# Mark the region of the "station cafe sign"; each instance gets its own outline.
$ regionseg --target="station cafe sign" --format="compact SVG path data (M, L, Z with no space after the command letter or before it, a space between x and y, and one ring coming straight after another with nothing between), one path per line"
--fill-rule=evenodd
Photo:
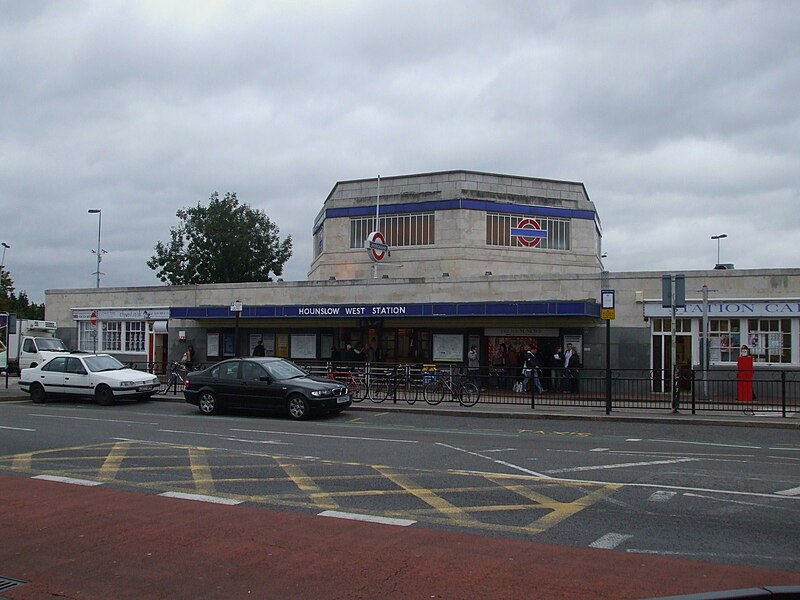
M73 310L73 320L78 321L91 321L93 313L96 313L96 319L100 321L165 321L169 319L170 315L170 308L152 308L150 309L77 309Z
M712 318L728 318L732 319L757 317L785 318L800 317L800 299L780 299L782 300L756 301L744 300L708 301L708 315ZM662 307L661 300L647 301L644 306L644 317L671 318L671 309ZM676 316L682 318L703 318L703 303L699 301L691 301L687 300L686 307L676 309Z

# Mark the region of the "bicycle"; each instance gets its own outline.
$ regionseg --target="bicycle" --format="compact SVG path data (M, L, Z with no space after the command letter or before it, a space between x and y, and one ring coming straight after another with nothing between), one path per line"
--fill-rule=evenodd
M332 369L329 373L329 378L346 384L351 395L353 402L360 402L370 395L368 380L365 373L361 371L353 369L339 370Z
M169 361L167 370L168 376L167 381L160 383L158 394L160 395L164 395L168 393L171 388L174 396L178 391L178 384L184 385L182 384L188 372L187 368L183 365L176 361Z
M431 405L437 405L444 399L445 393L449 391L453 398L458 400L461 405L467 407L473 406L479 401L480 395L480 390L474 383L468 382L464 382L462 377L457 380L453 377L443 373L437 373L436 378L425 385L423 392L423 396L426 402Z
M402 394L403 398L409 404L414 404L417 400L422 389L422 379L413 375L410 365L396 365L391 371L386 373L381 378L373 378L370 384L370 396L372 401L376 403L380 403L389 398L396 399Z

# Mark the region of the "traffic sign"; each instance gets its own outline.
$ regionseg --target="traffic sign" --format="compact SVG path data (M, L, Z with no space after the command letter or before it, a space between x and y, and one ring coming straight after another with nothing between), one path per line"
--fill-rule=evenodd
M511 227L511 237L517 236L522 245L528 247L536 247L540 245L541 240L548 237L547 230L542 229L538 221L533 218L523 218L518 223L516 227Z
M90 316L90 318L91 324L96 326L97 324L97 313L93 311Z

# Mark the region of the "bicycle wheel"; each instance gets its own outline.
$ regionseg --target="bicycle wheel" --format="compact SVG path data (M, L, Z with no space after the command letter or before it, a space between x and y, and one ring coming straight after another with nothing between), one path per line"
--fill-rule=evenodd
M462 406L469 407L474 406L478 401L480 396L480 392L476 385L472 383L466 383L461 388L459 401Z
M389 397L391 396L391 383L385 378L380 379L373 379L370 386L369 393L370 399L375 403L381 403Z
M420 394L421 386L421 382L413 379L403 382L403 390L405 395L405 399L408 404L413 405L418 399Z
M362 383L354 378L347 382L346 383L349 391L351 395L352 402L356 403L360 402L364 399L364 395L362 393Z
M432 381L425 385L423 392L423 396L426 402L431 405L437 405L444 399L445 387L440 381Z

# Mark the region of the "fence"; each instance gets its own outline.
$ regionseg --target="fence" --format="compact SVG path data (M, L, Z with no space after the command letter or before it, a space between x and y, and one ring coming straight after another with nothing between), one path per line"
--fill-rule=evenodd
M385 394L382 398L389 402L422 401L421 389L441 370L456 381L466 377L480 388L479 403L488 404L561 407L589 407L611 409L641 409L668 410L673 407L673 392L653 391L659 388L670 389L670 382L663 382L663 372L644 369L574 369L543 369L539 377L543 392L537 390L532 376L528 381L527 389L520 389L525 383L521 368L504 370L484 367L477 372L470 372L461 364L425 364L361 363L353 364L314 360L295 361L313 376L327 378L356 370L362 372L367 386L375 386L379 383ZM750 383L752 396L747 394L748 384L746 380L742 391L736 370L713 369L706 371L683 368L678 379L677 407L682 411L701 412L727 411L768 412L785 417L800 411L800 371L768 368L753 370ZM129 363L131 367L156 373L163 383L169 380L169 370L156 371L153 364ZM175 392L183 391L181 379ZM211 365L195 364L196 368Z

